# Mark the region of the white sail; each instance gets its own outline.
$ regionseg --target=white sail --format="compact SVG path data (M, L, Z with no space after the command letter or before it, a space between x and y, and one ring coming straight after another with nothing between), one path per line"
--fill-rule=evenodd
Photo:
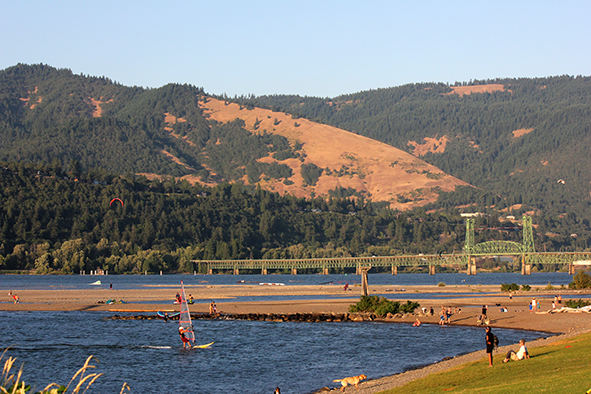
M183 284L181 280L181 295L180 293L181 299L180 306L179 327L185 331L185 337L188 338L191 343L192 347L195 343L195 336L191 320L190 314L186 297Z

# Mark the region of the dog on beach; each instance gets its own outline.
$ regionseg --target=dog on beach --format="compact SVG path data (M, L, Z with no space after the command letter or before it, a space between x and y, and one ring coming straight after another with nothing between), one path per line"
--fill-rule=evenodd
M340 382L342 385L341 391L344 392L345 388L349 385L353 385L359 390L358 384L363 380L368 378L367 377L366 375L362 374L357 376L351 377L347 377L343 379L337 379L332 381L335 382Z

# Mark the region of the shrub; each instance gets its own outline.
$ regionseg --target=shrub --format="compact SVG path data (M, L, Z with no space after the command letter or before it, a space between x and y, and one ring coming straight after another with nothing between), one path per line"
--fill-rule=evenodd
M515 284L516 283L512 283L510 284L501 284L501 292L506 292L517 291L520 289L519 285Z
M569 286L570 289L582 289L591 288L591 276L584 271L579 271L573 278L573 282L570 283Z
M445 287L446 285L447 284L443 282L439 282L438 285L440 287Z
M349 307L349 312L353 313L358 312L370 312L382 317L387 315L389 313L395 314L400 312L409 313L413 313L416 308L420 307L420 303L408 301L401 306L399 302L390 301L383 297L373 296L362 296L359 302Z
M529 285L522 285L521 288L522 291L529 291L531 290L531 286Z
M414 313L414 311L415 309L420 307L420 304L417 302L412 302L409 300L407 300L407 303L402 305L401 308L402 311L406 313Z
M581 300L583 299L574 300L570 299L565 301L565 305L568 307L573 308L580 308L586 306L591 305L591 301Z

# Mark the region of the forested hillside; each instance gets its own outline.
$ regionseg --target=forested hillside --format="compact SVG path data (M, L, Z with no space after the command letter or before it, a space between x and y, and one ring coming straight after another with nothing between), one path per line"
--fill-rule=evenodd
M171 178L163 182L142 177L123 178L103 171L80 172L75 180L70 174L52 166L26 165L19 163L0 163L0 269L30 269L40 273L55 272L67 273L102 268L114 273L131 272L192 271L191 259L302 258L340 256L383 255L460 250L464 239L464 222L457 212L427 214L423 211L407 214L388 209L377 210L363 199L336 197L328 199L308 199L285 196L259 189L251 191L237 184L223 184L210 188ZM519 235L506 233L506 237L519 240Z
M144 174L149 177L174 176L207 185L232 182L298 196L327 196L338 189L348 189L352 193L402 209L409 209L435 201L440 191L449 191L465 183L411 155L393 147L350 132L304 120L294 121L290 114L262 110L251 106L242 107L212 98L197 87L171 84L155 90L122 86L107 79L72 74L70 70L60 70L44 65L18 65L0 72L0 160L38 163L67 168L72 161L85 170L97 168L120 174Z
M327 99L283 95L239 98L238 102L292 112L297 115L336 126L387 143L416 155L450 174L500 197L487 206L500 209L523 204L546 220L557 221L569 215L573 234L580 235L580 231L589 232L588 220L591 215L591 120L591 78L562 76L531 79L504 79L477 81L450 87L444 84L411 84L399 87L368 91Z
M0 72L0 202L0 270L28 270L69 273L100 268L115 272L192 271L191 259L294 258L460 252L464 242L465 224L461 212L481 212L476 242L494 239L521 240L521 232L493 229L516 227L522 213L533 216L535 244L537 251L583 250L591 247L591 180L589 150L589 79L564 77L535 80L492 81L452 87L439 84L410 85L327 99L281 96L234 99L212 97L194 86L170 85L155 89L122 86L106 78L84 76L42 65L19 65ZM347 133L334 127L319 127L309 118L351 130ZM400 150L428 159L434 167ZM444 173L437 166L461 178L465 183ZM381 140L379 144L361 135Z

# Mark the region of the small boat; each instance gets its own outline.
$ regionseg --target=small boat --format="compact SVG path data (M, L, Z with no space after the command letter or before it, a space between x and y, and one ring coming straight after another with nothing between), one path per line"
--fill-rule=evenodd
M90 285L102 285L101 281L99 280L98 280L94 282L89 284Z

